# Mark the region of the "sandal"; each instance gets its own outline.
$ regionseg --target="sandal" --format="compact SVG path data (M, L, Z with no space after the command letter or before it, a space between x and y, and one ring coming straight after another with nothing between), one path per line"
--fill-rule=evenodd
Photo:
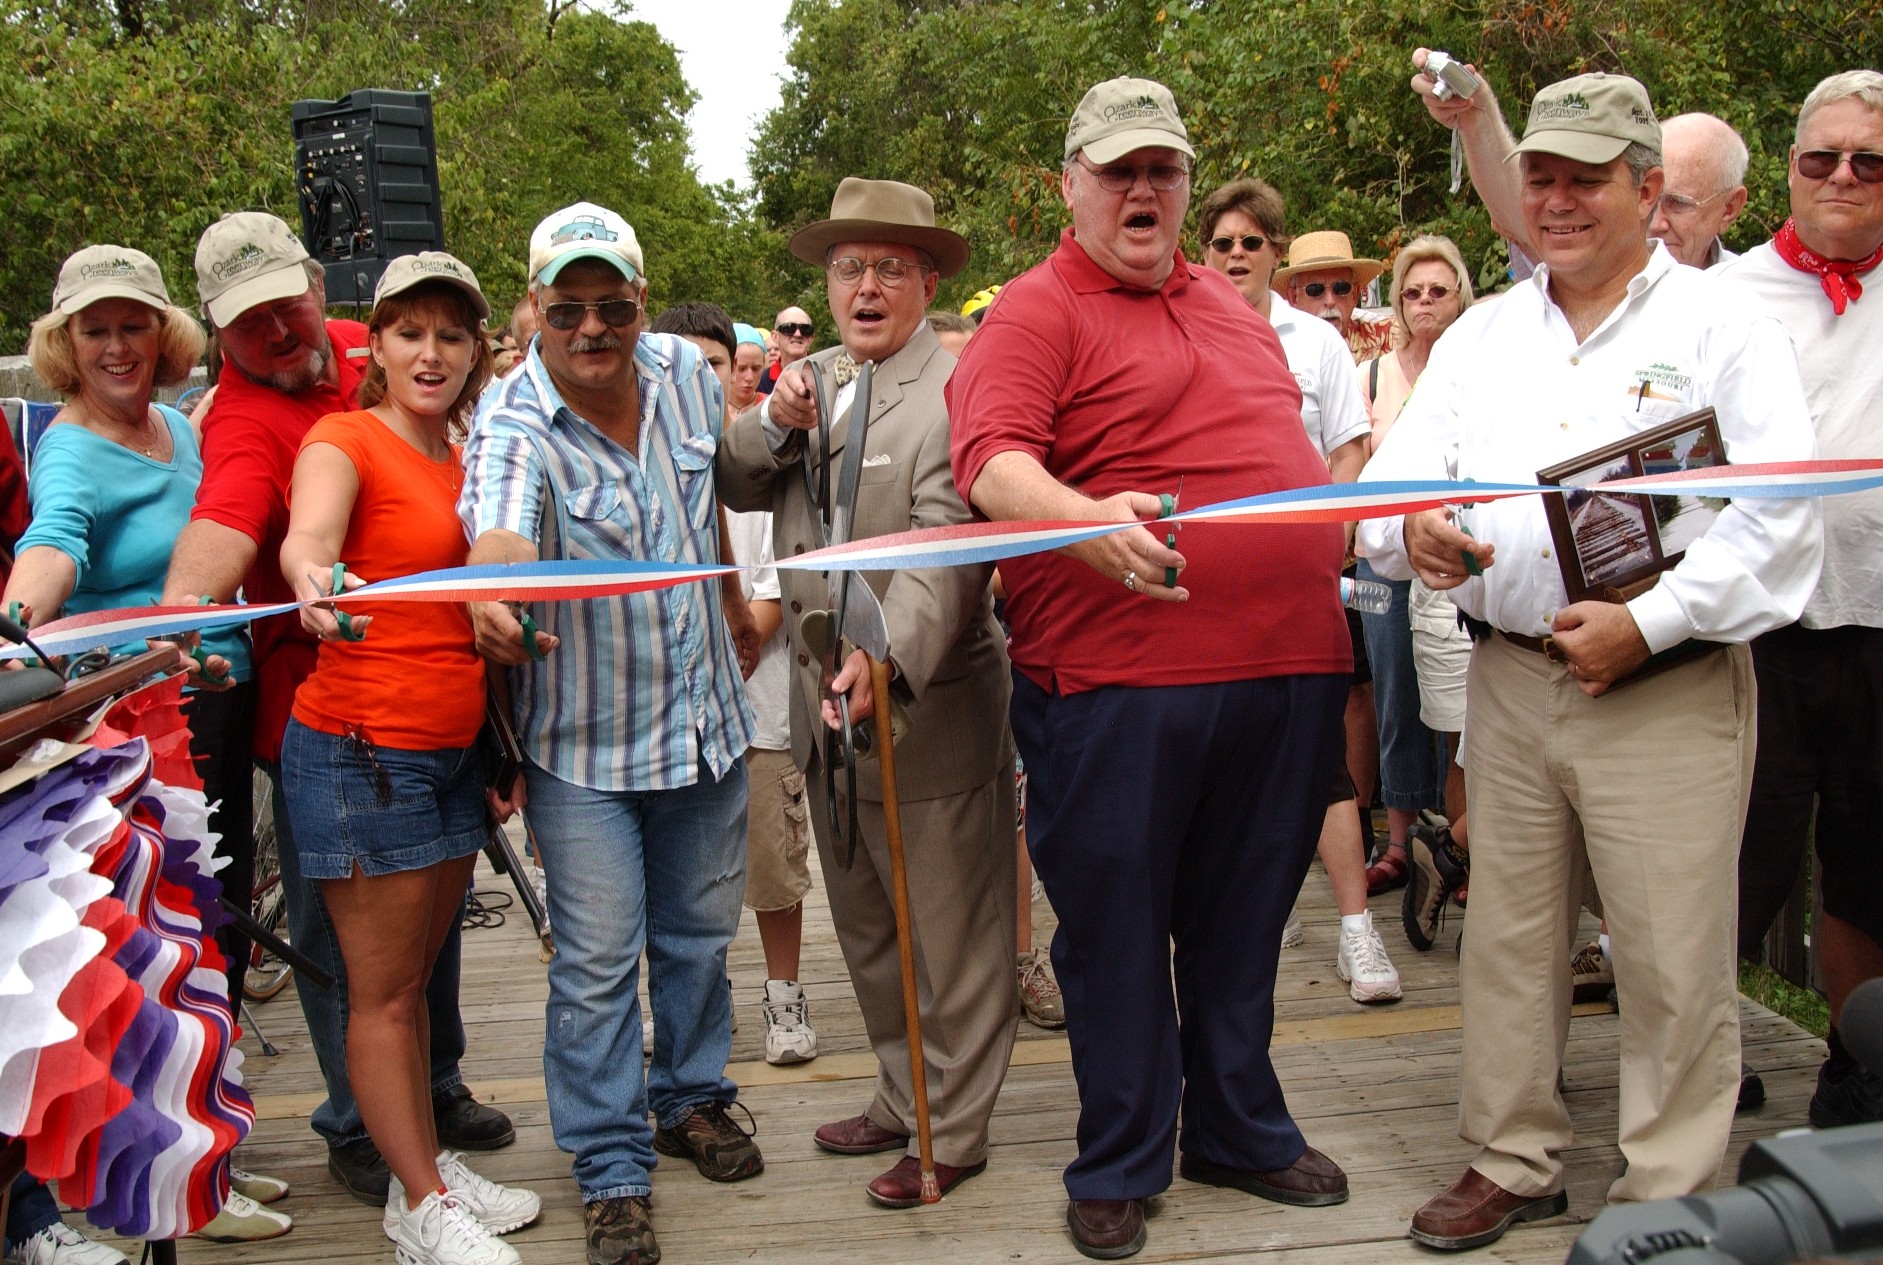
M1381 853L1377 861L1367 867L1365 873L1369 898L1406 886L1410 866L1404 844L1389 844L1386 850Z

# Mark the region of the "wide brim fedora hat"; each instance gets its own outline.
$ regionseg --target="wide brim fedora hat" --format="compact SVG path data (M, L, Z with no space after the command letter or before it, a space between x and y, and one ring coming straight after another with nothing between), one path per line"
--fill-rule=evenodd
M899 182L847 177L841 182L833 199L829 218L807 225L792 236L787 247L796 258L823 268L831 247L844 242L886 242L916 246L931 255L941 278L953 277L965 267L971 255L971 247L963 236L935 224L933 198L921 188Z
M1386 270L1382 261L1355 257L1348 234L1338 231L1318 231L1304 234L1296 238L1290 246L1287 266L1276 270L1271 279L1271 286L1280 289L1295 273L1343 267L1352 269L1356 286L1365 286Z

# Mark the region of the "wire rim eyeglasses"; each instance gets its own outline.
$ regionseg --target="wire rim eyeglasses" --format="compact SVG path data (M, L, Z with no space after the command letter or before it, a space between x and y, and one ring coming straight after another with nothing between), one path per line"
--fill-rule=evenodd
M567 301L548 304L542 310L543 321L550 327L560 331L576 330L584 323L588 312L595 311L604 324L612 328L621 328L633 324L641 310L638 301L630 299L612 299L589 303Z

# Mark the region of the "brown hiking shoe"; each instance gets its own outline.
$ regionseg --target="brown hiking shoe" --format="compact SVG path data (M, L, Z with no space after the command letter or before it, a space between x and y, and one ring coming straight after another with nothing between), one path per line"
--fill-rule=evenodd
M714 1181L729 1182L750 1178L763 1171L763 1159L753 1137L756 1128L747 1131L730 1118L727 1103L707 1102L694 1107L691 1112L674 1126L657 1128L654 1140L655 1149L663 1154L692 1160L702 1176Z
M587 1265L652 1265L660 1260L660 1251L651 1223L650 1199L646 1196L620 1196L587 1203L584 1207Z

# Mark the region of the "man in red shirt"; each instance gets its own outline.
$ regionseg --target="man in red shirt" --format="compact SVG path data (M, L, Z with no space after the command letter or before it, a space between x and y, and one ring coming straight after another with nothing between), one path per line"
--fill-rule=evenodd
M240 590L251 604L294 600L278 563L288 519L287 492L302 438L320 416L356 409L355 393L366 364L367 330L356 321L326 321L323 274L282 219L263 212L235 212L212 224L199 241L195 259L200 298L225 360L215 398L203 422L203 475L191 521L177 540L165 586L165 602L188 604L205 595L226 603ZM310 1121L329 1143L329 1170L357 1199L384 1206L390 1172L364 1129L346 1072L345 969L315 886L303 880L284 812L279 765L281 742L296 690L315 664L318 645L289 614L255 622L252 629L258 686L253 752L273 780L277 844L294 946L336 977L331 990L295 980L328 1095ZM515 1139L506 1116L471 1100L458 1067L466 1044L458 1000L461 941L455 928L441 951L428 986L434 1104L441 1144L452 1149L493 1149Z
M1342 746L1341 720L1352 656L1337 587L1344 540L1337 524L1249 528L1198 525L1185 532L1179 554L1142 525L1057 552L1003 561L1015 672L1011 722L1029 775L1029 848L1060 922L1051 954L1062 985L1081 1104L1078 1157L1067 1170L1068 1223L1079 1250L1097 1258L1131 1255L1146 1239L1140 1201L1167 1189L1181 1103L1183 1176L1291 1204L1326 1205L1346 1199L1346 1175L1306 1142L1290 1117L1269 1058L1275 970L1283 925L1310 861ZM1168 89L1145 79L1116 79L1092 88L1071 118L1061 184L1074 224L1049 260L1007 285L947 385L954 474L964 499L988 518L1137 521L1159 515L1161 493L1193 505L1328 482L1327 468L1301 427L1301 398L1276 335L1221 274L1188 263L1177 249L1187 210L1192 149Z

